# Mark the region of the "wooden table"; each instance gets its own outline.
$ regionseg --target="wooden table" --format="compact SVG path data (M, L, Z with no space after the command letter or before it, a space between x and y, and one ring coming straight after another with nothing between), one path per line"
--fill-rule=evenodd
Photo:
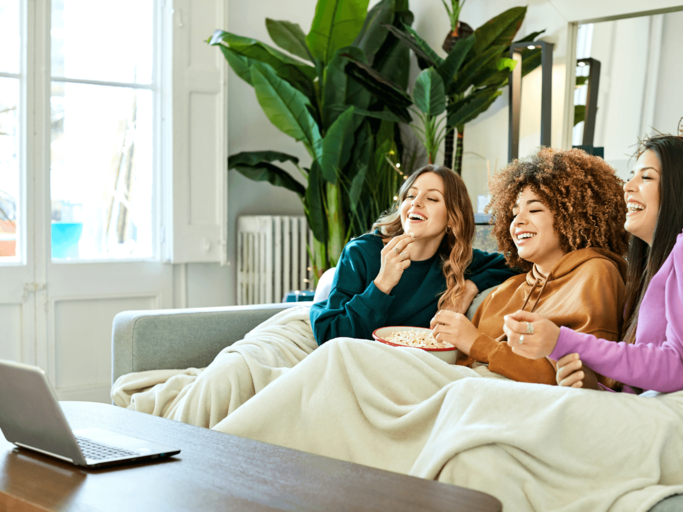
M225 434L103 404L80 402L61 402L62 407L73 429L99 427L177 447L183 450L179 455L164 461L113 467L99 470L85 470L65 462L15 447L0 435L0 511L18 512L63 510L74 511L219 511L229 510L250 511L269 510L310 511L361 510L392 511L444 511L493 512L502 510L500 502L489 495L459 487L385 471Z

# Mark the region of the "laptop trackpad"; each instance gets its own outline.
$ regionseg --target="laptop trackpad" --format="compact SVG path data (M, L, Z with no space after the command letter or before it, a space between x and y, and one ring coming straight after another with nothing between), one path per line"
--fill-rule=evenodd
M140 439L110 431L96 428L89 428L84 429L74 430L74 435L78 437L83 437L95 442L115 448L136 452L142 454L146 454L164 450L161 445Z

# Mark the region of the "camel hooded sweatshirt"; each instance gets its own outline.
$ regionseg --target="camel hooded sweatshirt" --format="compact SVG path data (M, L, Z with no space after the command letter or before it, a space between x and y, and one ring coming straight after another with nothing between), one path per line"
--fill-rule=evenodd
M508 279L486 298L477 311L471 323L481 332L475 340L469 355L461 353L457 364L471 366L476 362L488 364L489 370L517 381L535 383L556 384L556 363L546 358L532 360L513 353L503 332L504 316L522 310L542 314L556 324L606 340L615 341L619 339L624 306L626 262L623 258L609 251L595 248L586 248L567 253L560 259L547 277L542 275L535 266L527 273ZM605 379L599 376L599 381L604 383Z

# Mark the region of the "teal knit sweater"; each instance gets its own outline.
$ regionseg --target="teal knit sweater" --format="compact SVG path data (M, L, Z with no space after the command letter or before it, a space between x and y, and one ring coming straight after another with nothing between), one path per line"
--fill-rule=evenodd
M373 283L381 268L381 251L384 246L381 237L375 234L366 234L348 242L341 254L328 300L312 305L310 316L315 337L319 345L335 337L347 337L371 339L373 330L384 326L401 325L420 327L428 327L437 310L437 304L440 296L446 289L446 282L442 270L442 263L438 254L427 260L413 262L403 273L399 282L389 294L382 293ZM503 256L497 253L491 254L474 249L472 261L466 270L465 278L471 280L480 291L499 284L521 271L507 267Z

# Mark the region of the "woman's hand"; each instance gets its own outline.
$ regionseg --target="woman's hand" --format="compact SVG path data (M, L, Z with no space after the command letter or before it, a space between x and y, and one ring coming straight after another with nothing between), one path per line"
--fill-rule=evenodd
M560 328L551 321L539 314L522 311L518 311L511 315L506 315L503 328L507 338L507 342L514 353L530 359L537 359L549 356L553 352L560 334Z
M446 310L439 310L430 322L430 326L433 330L433 336L439 341L444 341L450 343L463 352L468 355L476 338L478 337L480 333L477 328L476 329L465 315Z
M458 313L465 314L469 308L472 302L479 292L479 290L475 284L471 280L466 280L465 285L464 292L457 298L458 302L453 306L448 306L444 307L444 309Z
M596 373L584 366L578 353L573 353L565 356L558 361L556 380L559 386L590 389L599 389Z
M412 234L405 234L392 238L381 251L381 267L377 276L374 281L375 286L381 291L388 295L399 282L404 270L410 266L411 262L408 247L414 240Z

